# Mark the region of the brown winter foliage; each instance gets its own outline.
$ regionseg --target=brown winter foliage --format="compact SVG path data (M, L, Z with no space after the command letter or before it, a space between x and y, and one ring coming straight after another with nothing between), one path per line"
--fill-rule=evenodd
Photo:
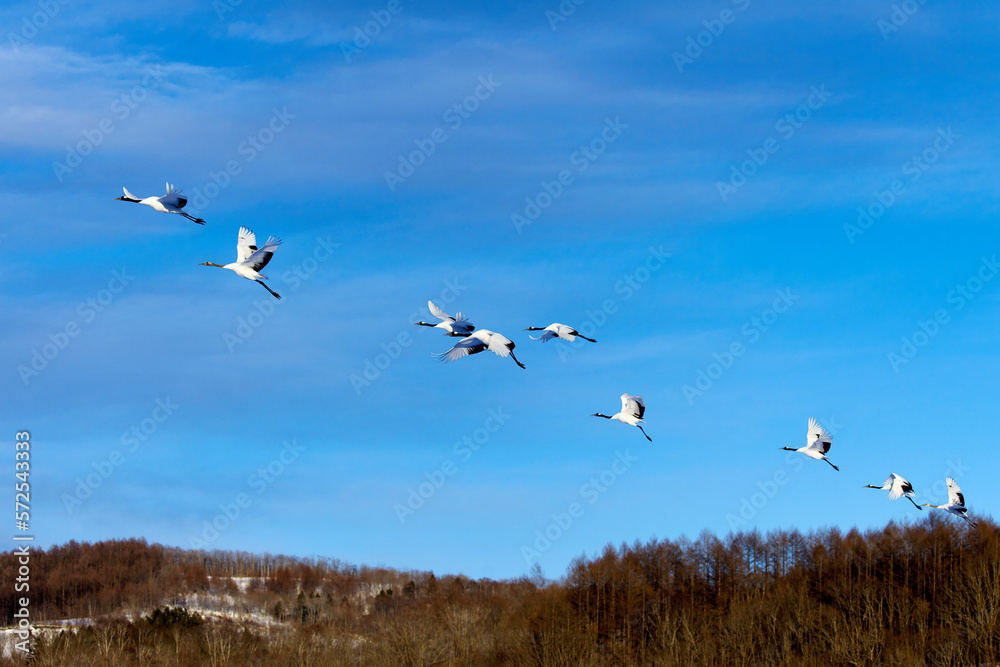
M996 664L1000 658L1000 536L996 523L982 519L974 530L948 517L930 515L923 522L867 532L827 530L806 534L790 531L736 533L723 538L705 532L696 540L666 540L607 547L599 556L576 559L560 582L546 582L539 577L500 582L351 566L337 562L215 551L184 551L133 540L66 545L32 553L31 596L34 621L89 617L91 625L36 634L31 665L261 665L514 665L755 665ZM9 624L15 607L12 586L3 586L0 613ZM9 554L0 559L0 581L12 582L17 565ZM17 656L0 660L3 665L27 663Z

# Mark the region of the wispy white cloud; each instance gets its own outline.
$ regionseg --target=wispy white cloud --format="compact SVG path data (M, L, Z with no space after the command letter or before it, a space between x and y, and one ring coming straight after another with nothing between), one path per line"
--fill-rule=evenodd
M265 22L257 23L246 21L235 21L227 26L227 36L236 39L243 39L271 44L285 44L293 42L301 42L307 46L324 46L352 40L353 35L351 30L332 26L324 23L317 23L314 18L298 15L271 17Z

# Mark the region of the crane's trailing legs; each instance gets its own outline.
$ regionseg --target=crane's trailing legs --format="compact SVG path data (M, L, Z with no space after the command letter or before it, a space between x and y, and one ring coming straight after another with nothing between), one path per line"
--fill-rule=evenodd
M281 296L270 288L269 286L260 280L255 280L261 285L276 298L280 300Z

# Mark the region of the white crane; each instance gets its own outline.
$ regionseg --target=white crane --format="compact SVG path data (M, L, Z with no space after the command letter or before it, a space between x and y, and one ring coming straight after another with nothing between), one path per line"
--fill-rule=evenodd
M473 324L459 312L455 317L450 316L432 302L428 300L428 308L432 315L442 321L438 323L430 323L422 321L413 324L443 329L446 336L461 337L468 337L475 329Z
M230 269L240 276L259 283L277 299L281 299L280 295L272 290L261 279L267 279L266 275L259 273L270 261L276 248L281 244L281 240L273 236L269 237L263 247L258 249L254 232L244 227L240 227L237 248L237 261L226 265L221 265L210 262L205 262L201 265Z
M198 224L204 225L205 221L187 213L182 210L188 201L187 197L181 193L181 190L166 182L166 194L160 197L152 196L140 199L131 194L127 189L123 187L124 195L115 199L129 202L145 204L160 212L179 214Z
M810 417L807 438L807 445L798 449L787 447L782 447L783 450L796 451L816 460L824 460L835 469L839 471L839 468L830 462L826 455L832 444L832 436L814 419Z
M484 329L479 329L470 335L458 341L450 350L433 356L442 361L454 361L465 356L488 350L501 357L510 356L521 369L526 367L516 359L513 353L515 345L511 340L500 334Z
M889 477L882 486L866 485L866 488L885 490L889 491L888 498L895 501L901 497L906 497L918 510L922 510L921 506L916 504L913 499L914 493L913 488L910 482L901 476L891 473Z
M964 519L969 525L974 527L976 524L969 519L966 515L967 511L963 495L960 488L953 478L947 476L946 481L949 499L947 504L941 505L933 505L925 502L924 506L937 508Z
M631 396L625 392L621 396L622 408L620 412L610 416L595 412L592 416L608 419L614 419L626 424L637 426L649 442L652 441L642 428L641 423L644 423L643 417L645 410L645 405L641 396Z
M566 325L558 323L554 323L544 328L530 327L523 331L545 331L540 337L528 336L533 340L541 340L545 342L557 337L568 341L573 342L577 336L593 343L597 342L596 340L582 335L575 329Z

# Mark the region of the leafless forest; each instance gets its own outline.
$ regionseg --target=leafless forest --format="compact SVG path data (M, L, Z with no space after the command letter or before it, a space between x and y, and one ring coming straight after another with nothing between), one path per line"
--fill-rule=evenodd
M958 520L932 514L917 522L870 531L756 532L608 546L598 556L577 558L559 580L547 581L539 574L502 582L351 565L335 561L230 552L180 550L134 540L67 544L32 554L30 598L37 630L29 658L5 648L2 665L398 665L918 665L980 665L1000 662L1000 537L995 523L982 517L974 530ZM0 604L5 624L11 624L18 594L5 582ZM8 552L0 561L0 581L12 582L18 565Z

